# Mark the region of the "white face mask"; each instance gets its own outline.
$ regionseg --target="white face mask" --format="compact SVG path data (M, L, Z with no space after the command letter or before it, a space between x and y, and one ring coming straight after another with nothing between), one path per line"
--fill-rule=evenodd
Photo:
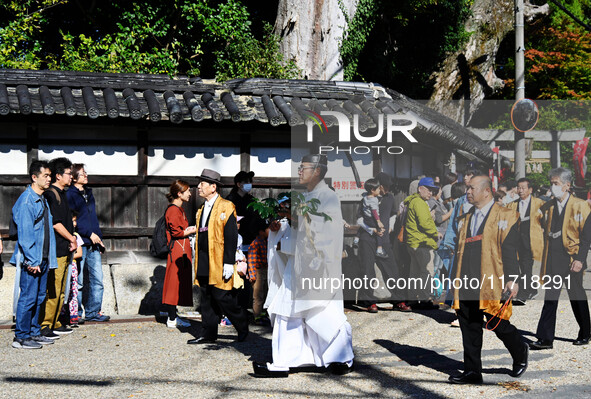
M562 189L562 185L552 185L551 188L552 195L559 200L561 200L564 193Z
M252 184L250 183L245 183L242 188L244 191L248 193L249 192L252 190Z

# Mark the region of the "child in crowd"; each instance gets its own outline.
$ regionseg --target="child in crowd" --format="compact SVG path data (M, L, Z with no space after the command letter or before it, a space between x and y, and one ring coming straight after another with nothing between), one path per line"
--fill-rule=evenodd
M254 241L250 245L248 251L248 262L247 277L253 286L253 302L254 322L258 325L268 325L270 322L263 308L266 299L268 288L267 275L268 269L267 256L269 225L265 220L259 220L256 226L258 234Z
M380 185L377 179L371 178L366 181L364 185L366 191L363 195L359 212L358 224L363 227L365 226L367 230L372 230L372 234L375 238L377 247L376 252L376 256L383 258L387 258L388 256L384 250L382 244L384 239L386 239L384 235L384 226L380 219L379 210L379 187ZM356 237L355 244L358 244L359 237Z
M78 327L80 321L78 314L79 307L78 298L78 276L79 272L78 267L78 260L82 258L82 247L84 243L80 235L76 231L74 234L76 238L78 247L75 252L71 255L71 259L67 273L70 277L67 281L66 285L64 305L61 312L64 316L64 319L69 320L68 324L74 328ZM78 212L72 210L72 218L74 229L76 229Z

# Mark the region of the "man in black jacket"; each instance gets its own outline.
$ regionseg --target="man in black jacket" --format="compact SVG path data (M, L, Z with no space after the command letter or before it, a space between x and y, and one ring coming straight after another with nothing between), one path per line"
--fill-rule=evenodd
M53 228L55 232L56 244L56 252L58 268L49 270L47 286L47 296L40 313L41 334L50 339L57 339L61 335L71 333L73 330L64 325L58 320L64 299L69 259L72 252L76 250L77 244L73 226L72 215L68 203L65 190L70 186L72 180L71 173L72 163L66 158L58 158L50 161L50 168L53 172L52 177L52 185L43 193L46 199L53 218Z

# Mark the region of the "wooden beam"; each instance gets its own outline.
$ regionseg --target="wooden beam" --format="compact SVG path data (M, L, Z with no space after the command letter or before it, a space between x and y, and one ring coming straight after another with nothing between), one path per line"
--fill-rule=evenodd
M525 139L533 139L537 141L542 141L551 142L553 139L553 133L555 134L559 141L575 141L583 139L585 137L586 129L563 130L559 131L537 130L530 131L525 133ZM477 136L484 141L488 142L493 140L498 141L507 141L511 142L514 141L514 135L513 130L491 129L469 129Z
M537 159L550 159L551 155L551 152L547 150L536 150L531 152L531 157L528 158ZM514 155L514 151L512 150L501 150L499 154L509 159L513 159Z
M124 176L102 175L93 175L90 187L105 186L135 186L139 185L158 186L169 186L170 182L178 178L185 180L192 186L198 184L198 179L194 176L189 177L183 176L146 176L145 178L140 176ZM290 187L292 184L290 177L262 177L256 176L254 187ZM29 184L31 179L26 175L0 175L0 185L4 186L25 185ZM222 184L229 187L233 186L233 176L222 177ZM298 183L294 180L293 184Z

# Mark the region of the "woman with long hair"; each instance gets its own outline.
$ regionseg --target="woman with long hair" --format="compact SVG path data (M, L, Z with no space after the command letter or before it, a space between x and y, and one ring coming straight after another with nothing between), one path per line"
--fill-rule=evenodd
M167 267L164 282L162 302L168 313L167 327L171 328L180 327L190 327L190 322L177 317L177 306L193 306L192 293L192 250L188 236L196 232L196 226L188 226L188 221L182 206L183 202L188 202L191 197L189 184L182 180L175 180L170 186L169 191L166 196L170 204L165 213L167 240L170 250L167 260Z

